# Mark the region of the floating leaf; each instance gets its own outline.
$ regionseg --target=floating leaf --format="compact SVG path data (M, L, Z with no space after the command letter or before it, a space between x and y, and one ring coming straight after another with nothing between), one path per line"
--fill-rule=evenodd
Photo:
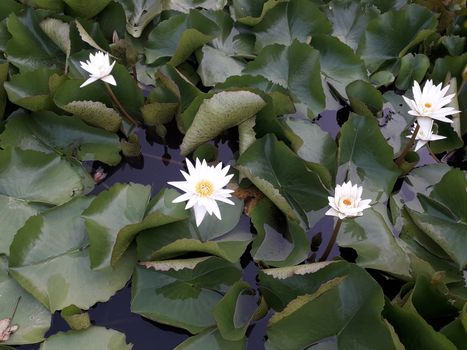
M221 257L231 262L237 262L252 239L251 233L239 223L240 216L243 208L242 204L240 200L233 197L234 205L219 202L220 211L224 220L219 220L213 215L206 215L201 225L197 227L194 221L194 214L189 220L185 220L164 225L144 231L137 237L138 249L138 257L142 260L155 260L170 259L191 252L204 253Z
M53 109L53 103L49 93L49 78L56 72L46 69L38 69L33 71L28 71L12 76L10 80L4 84L5 89L8 95L10 101L24 108L34 111L49 109ZM34 84L30 83L34 80Z
M28 218L38 213L39 210L36 206L32 205L25 201L11 197L0 195L0 222L2 222L2 238L0 241L0 254L9 255L9 247L16 233L24 224Z
M88 207L91 202L90 198L80 197L63 205L48 210L38 215L31 217L16 235L10 249L10 275L24 288L52 312L74 305L82 309L88 309L96 303L106 301L118 290L124 286L130 277L134 266L134 252L129 251L114 268L109 268L105 270L93 271L89 265L89 244L84 222L80 216L83 210Z
M365 81L360 80L356 80L346 86L346 91L352 110L356 113L365 116L371 117L377 115L382 109L384 100L380 92L371 84Z
M70 26L69 24L58 19L52 18L48 18L40 22L40 27L48 36L62 51L68 59L71 51L70 30Z
M175 67L183 62L197 49L213 39L214 35L218 29L217 25L199 12L195 10L186 15L184 14L173 16L160 24L149 34L147 43L145 47L146 63L153 63L162 58L170 58L169 63Z
M322 185L317 174L307 169L305 163L292 151L283 143L277 140L275 136L269 134L258 140L240 156L237 162L237 167L243 175L250 179L268 198L290 218L297 221L301 220L308 226L308 220L306 217L306 212L319 210L327 204L327 198L328 194Z
M291 132L288 136L294 150L300 158L307 162L308 167L316 172L327 187L332 187L333 179L335 177L337 166L337 147L335 142L329 134L321 129L318 125L307 120L288 118L283 120Z
M234 284L214 308L213 313L215 319L218 326L219 331L224 339L231 341L241 341L245 336L248 327L253 317L257 307L256 303L257 299L254 290L251 289L250 285L243 281L239 281Z
M7 147L0 151L0 193L7 196L30 202L34 202L48 204L62 204L83 193L87 193L92 187L94 183L87 172L80 167L74 166L55 154L47 154L35 151Z
M13 323L18 325L18 329L4 344L15 344L15 345L36 343L42 341L46 332L49 329L51 321L51 313L36 300L16 283L8 274L7 260L3 257L0 257L0 319L11 317L16 304L18 303L18 307L14 316Z
M397 88L401 90L406 90L412 87L414 80L418 82L422 81L430 65L430 62L427 56L420 54L412 55L414 54L407 54L401 58L401 66L397 78L395 82Z
M89 18L93 17L103 10L110 2L112 0L96 0L91 3L85 0L63 0L78 16L82 17Z
M185 269L178 271L159 271L137 268L133 278L131 311L161 323L170 325L185 329L192 333L198 333L209 327L215 326L216 322L212 314L213 307L221 300L226 290L240 278L240 271L237 266L219 258L213 257L196 265L194 269Z
M348 120L342 127L339 142L338 161L340 166L345 165L350 172L349 179L354 182L359 180L364 182L363 188L365 189L364 198L375 198L377 193L383 191L387 194L391 193L395 182L400 173L393 161L393 151L384 139L378 126L376 119L372 117L366 117L352 114ZM373 195L369 194L373 191Z
M89 126L79 119L71 116L59 116L52 112L45 111L30 115L20 112L10 115L5 131L0 136L0 145L5 146L15 146L25 150L35 150L47 153L59 152L69 157L75 157L83 161L94 160L98 160L110 165L116 165L121 161L121 157L119 153L121 149L118 137L114 134L107 131Z
M323 341L328 341L330 336L337 338L333 341L343 347L359 349L363 348L396 349L389 328L380 316L384 303L384 296L382 291L374 280L362 269L352 266L344 276L332 279L322 284L316 292L301 295L292 300L282 311L275 313L269 321L267 333L268 339L267 344L279 349L301 349Z
M240 75L245 65L243 62L230 56L221 50L212 47L207 45L204 45L201 50L199 59L200 63L197 71L201 78L205 86L213 86L218 83L223 83L228 77Z
M407 208L410 217L419 228L424 232L449 255L461 270L467 265L467 219L466 215L467 211L467 204L466 181L462 172L454 169L445 174L441 180L434 188L429 198L419 193L418 197L425 211L421 213Z
M127 234L121 231L132 224L136 224L142 221L150 198L150 187L132 183L130 184L116 184L106 191L100 193L83 213L89 237L89 253L91 261L91 267L98 270L103 269L108 269L111 265L115 265L124 252L131 243L131 238L124 239L122 243L120 237Z
M132 350L134 345L126 343L125 334L110 329L94 326L82 331L73 330L65 332L60 332L49 337L41 346L40 350L60 350L65 348L69 350L79 350L85 348L88 350Z
M400 246L399 239L393 236L393 233L381 214L374 209L370 208L364 212L363 216L355 218L351 220L345 220L337 239L338 245L344 247L350 247L356 250L358 257L356 262L360 267L376 269L387 272L399 277L407 279L411 277L410 270L410 262L407 256Z
M173 349L176 350L202 350L206 349L215 350L244 350L246 345L246 338L238 341L229 341L224 339L217 328L212 329L208 329L202 332L195 336L190 337L185 341Z
M249 63L243 71L244 74L257 75L261 75L276 84L288 89L295 102L304 104L308 109L312 116L316 116L324 110L325 106L325 97L322 86L319 52L308 45L295 40L290 46L286 46L275 44L266 47L260 52L255 60Z
M187 131L180 148L182 155L186 155L193 151L196 147L220 134L223 131L240 124L254 115L266 105L265 101L258 95L249 91L223 91L212 96L202 102L193 119L193 121Z
M374 18L379 15L379 11L375 7L371 6L364 2L346 1L332 1L326 10L328 18L332 24L332 35L351 48L355 51L357 48L361 37L365 31L369 22Z
M309 242L304 231L299 225L292 221L288 221L284 224L281 220L281 215L270 200L266 199L261 199L255 205L250 214L252 222L257 232L257 235L253 242L251 252L253 259L257 261L262 261L269 266L278 266L276 267L295 265L301 263L308 257L309 251Z
M40 19L36 11L29 8L20 15L11 14L8 18L7 22L8 30L13 37L7 42L6 52L8 56L8 60L22 70L33 70L46 67L50 69L63 67L64 56L61 51L41 29L39 25Z
M111 105L110 99L106 94L104 89L96 83L89 85L84 88L80 88L81 81L77 80L66 80L58 87L54 97L54 102L62 109L73 114L87 123L93 126L99 127L107 131L115 132L119 130L122 120L121 116L113 109L106 106Z
M125 12L126 18L126 29L133 37L138 38L142 35L144 28L157 16L162 12L163 8L163 0L133 0L129 1L125 0L117 0L122 6Z
M282 2L287 0L233 0L233 7L235 11L238 22L251 26L253 26L259 23L269 11Z
M386 303L383 314L394 328L398 336L406 349L418 349L437 350L441 349L454 350L457 348L444 335L434 330L418 313L409 299L404 308L386 301ZM423 334L423 337L417 337L413 334Z
M275 44L290 45L295 39L304 43L309 43L311 38L318 34L325 34L329 33L331 29L331 25L321 10L310 0L296 0L291 2L284 2L279 4L266 13L262 20L253 28L256 38L256 50L259 51L268 45Z
M368 78L363 62L360 57L353 52L351 48L341 42L335 37L327 35L315 35L313 37L312 46L320 52L320 58L321 72L326 82L332 85L341 95L345 97L346 89L347 85L356 80L361 80L366 81Z
M380 66L389 61L393 61L404 56L411 49L433 33L437 25L436 15L424 7L414 4L410 4L397 11L393 10L387 12L375 18L369 23L360 43L358 50L371 73L376 71Z

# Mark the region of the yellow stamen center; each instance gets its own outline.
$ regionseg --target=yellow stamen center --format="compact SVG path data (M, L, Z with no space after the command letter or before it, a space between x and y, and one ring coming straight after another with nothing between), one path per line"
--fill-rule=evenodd
M211 196L214 192L214 186L211 181L205 180L200 180L195 186L195 192L201 197L207 197Z
M351 205L352 203L351 199L346 198L343 200L343 204L347 206Z
M428 102L427 102L423 105L427 108L431 108L432 106L432 104Z

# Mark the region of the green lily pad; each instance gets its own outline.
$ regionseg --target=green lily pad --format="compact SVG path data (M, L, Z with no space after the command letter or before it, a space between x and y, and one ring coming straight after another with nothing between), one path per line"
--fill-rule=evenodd
M169 63L175 67L183 62L197 49L213 39L218 29L217 25L206 17L199 11L193 10L188 15L182 14L173 16L160 24L150 32L147 43L145 47L146 63L156 63L163 59L169 60Z
M86 228L89 236L89 253L91 261L91 267L96 270L105 269L115 265L131 243L131 239L135 233L128 234L129 229L128 225L136 225L142 221L148 204L150 199L150 187L131 183L129 184L115 184L109 190L101 192L92 202L82 214L86 224Z
M393 61L404 56L411 49L433 33L437 25L436 15L425 7L414 4L410 4L398 10L391 10L375 18L369 23L360 43L358 50L371 73L376 71L380 66L389 61Z
M401 66L397 78L395 82L397 88L401 90L406 90L412 87L414 80L418 82L422 81L430 65L430 62L428 57L422 54L412 55L414 54L407 54L401 58Z
M203 350L207 349L214 350L244 350L246 346L246 338L238 341L229 341L224 339L217 328L212 329L208 329L196 335L189 338L185 341L177 346L174 350Z
M381 270L404 279L411 278L409 258L401 247L398 238L394 237L393 233L381 214L375 208L371 208L364 211L363 216L350 219L344 221L340 232L337 239L338 246L349 247L355 249L358 255L356 262L361 267Z
M288 118L283 120L291 131L288 135L292 148L300 158L307 162L307 166L318 174L323 182L328 187L332 187L337 168L337 146L335 142L329 134L321 129L318 125L307 120L303 120Z
M362 198L376 198L383 191L387 194L391 193L395 182L400 172L395 165L393 161L393 152L390 146L386 142L380 131L379 127L375 118L356 115L352 114L348 120L341 128L341 136L339 140L338 161L339 165L345 167L349 172L348 178L354 183L362 183L365 191Z
M84 121L88 124L101 128L108 131L115 132L120 129L122 118L116 110L108 107L112 105L110 99L103 88L97 82L89 85L83 88L80 88L82 81L74 79L72 80L67 80L58 86L57 90L54 96L54 101L58 107L68 112L73 114Z
M317 174L307 169L305 162L301 159L283 143L277 140L274 135L269 134L258 140L243 153L237 161L237 167L245 177L251 181L279 208L292 220L301 221L308 225L307 212L319 210L327 204L327 192L322 185Z
M0 295L2 296L0 300L0 319L12 316L14 308L19 299L19 304L11 323L19 326L18 330L3 344L12 344L16 345L37 343L43 340L45 334L49 328L51 323L51 316L50 312L28 293L16 283L17 282L8 275L8 263L5 257L0 257Z
M132 350L134 345L126 343L126 339L124 334L117 331L101 327L94 326L82 331L77 331L73 330L66 332L60 332L50 337L41 345L40 350L58 350L62 349L77 350L84 348L90 350Z
M430 197L425 196L420 193L418 197L425 212L418 212L407 208L410 217L417 226L447 253L456 264L462 269L466 266L467 262L466 248L467 246L467 223L466 210L467 206L466 181L464 175L461 171L453 169L445 174L439 183L435 185Z
M4 84L5 90L8 95L8 99L12 102L24 108L34 111L49 109L53 109L53 102L50 96L49 81L50 76L56 72L43 68L32 71L28 71L12 76L10 80ZM34 80L34 84L30 83Z
M285 223L281 220L281 214L271 201L266 198L259 201L251 211L251 220L257 232L257 235L252 244L251 254L254 260L261 261L270 266L278 267L295 265L301 263L308 257L309 251L309 242L303 229L296 223L289 220Z
M217 257L212 257L196 264L194 268L184 268L180 270L168 269L146 269L138 267L133 277L131 311L161 323L170 325L185 329L192 333L198 333L217 324L211 312L222 298L228 287L234 284L240 277L240 271L237 266Z
M17 15L13 13L9 16L7 22L8 30L12 37L7 43L6 52L8 56L8 60L13 64L22 70L31 70L40 69L45 67L50 68L63 68L64 56L62 52L42 30L39 25L40 19L38 13L31 8Z
M260 75L266 78L272 82L288 89L295 102L304 104L312 116L316 116L325 109L325 97L322 86L321 77L320 57L319 52L308 45L295 40L290 46L286 46L277 44L270 45L261 50L256 59L249 63L243 71L244 74L255 75Z
M328 341L330 337L335 337L338 344L349 349L375 348L382 349L396 349L388 325L380 318L384 303L384 296L382 291L375 281L363 270L353 266L344 276L334 278L322 284L316 292L303 294L294 299L281 311L274 314L269 321L267 333L268 339L267 344L279 349L302 349L323 341ZM309 325L320 325L315 327Z
M80 215L90 204L91 198L80 197L63 205L48 210L38 215L31 217L17 233L10 248L10 275L24 288L52 312L73 305L82 309L88 309L96 303L106 301L118 290L124 286L132 274L134 263L134 251L129 251L114 268L97 271L93 271L89 265L89 244L84 222Z
M154 0L142 2L138 0L133 0L129 1L125 0L117 0L117 2L121 4L124 10L126 18L126 29L133 37L138 38L141 36L146 26L157 16L163 11L163 2L158 0Z
M203 100L195 114L192 122L186 133L180 148L182 155L186 155L193 151L196 147L210 140L224 131L240 124L254 115L266 105L265 101L258 95L249 91L223 91Z
M253 318L257 306L256 303L257 298L254 291L248 283L242 281L238 281L231 287L218 304L214 307L213 312L214 317L218 326L219 331L223 338L230 341L241 341L245 336L248 327Z
M330 6L326 8L326 14L329 20L332 24L332 35L351 48L355 51L357 49L360 39L364 33L367 26L371 20L379 15L379 11L375 7L370 5L366 2L346 1L331 1Z
M68 157L75 157L82 161L98 160L110 165L116 165L120 163L121 157L119 153L121 149L120 143L118 137L114 134L107 131L89 126L79 119L71 116L59 116L52 112L44 111L30 115L19 112L10 115L6 126L6 130L0 135L0 144L3 146L15 146L25 150L35 150L51 154L55 152L60 153Z
M342 96L346 97L346 86L356 80L368 81L368 76L363 62L359 56L354 53L352 49L333 36L327 35L315 35L313 37L312 46L319 51L320 55L321 72L325 81L333 86Z
M295 39L304 43L309 43L311 38L318 34L325 34L329 33L331 29L331 25L319 7L310 0L297 0L290 2L283 2L279 4L266 13L262 20L253 28L256 38L255 46L258 52L265 47L272 44L290 45Z
M176 222L149 229L140 233L137 238L138 250L138 256L140 260L154 260L171 259L178 256L191 253L202 253L219 256L231 262L237 262L246 249L252 238L252 234L239 223L240 216L243 208L241 200L231 197L235 204L218 203L222 215L225 219L219 220L213 215L207 215L199 227L196 226L193 213L190 219Z
M88 173L81 167L68 162L55 154L46 154L41 152L30 150L22 150L17 148L5 147L0 153L0 193L7 196L33 203L41 203L53 205L62 204L81 194L89 192L92 189L94 182Z
M91 3L85 0L63 0L72 10L75 13L80 17L90 18L93 17L103 10L112 0L96 0Z

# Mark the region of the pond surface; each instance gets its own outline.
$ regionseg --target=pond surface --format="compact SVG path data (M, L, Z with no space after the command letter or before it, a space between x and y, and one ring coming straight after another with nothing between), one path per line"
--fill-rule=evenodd
M127 342L131 342L136 350L154 350L157 343L157 350L171 350L190 336L189 332L157 323L130 312L131 289L130 282L126 287L117 293L107 303L99 303L88 311L93 324L110 328L126 333ZM180 170L184 168L184 158L180 156L178 149L147 141L144 131L140 130L139 135L143 158L138 166L130 166L127 162L117 169L109 169L108 177L93 190L94 195L118 183L133 182L151 186L153 194L157 193L161 188L167 186L168 181L180 180ZM264 349L264 338L270 314L252 325L248 331L248 350L259 350ZM333 228L334 219L325 215L307 234L310 240L320 234L324 240L316 254L320 256L326 245ZM331 111L326 111L316 119L316 123L335 138L339 130L339 124L343 124L342 114ZM243 279L255 287L258 268L251 260L247 251L246 255L242 261L245 265L243 271ZM70 329L58 312L53 316L52 325L47 336ZM233 155L227 143L219 143L219 160L226 164L232 163ZM425 150L419 153L421 158L419 165L434 163L432 159ZM40 345L34 345L18 346L17 349L24 350L38 350ZM330 259L340 252L336 245L330 255ZM244 215L241 224L249 227L249 220ZM408 191L407 196L412 195Z

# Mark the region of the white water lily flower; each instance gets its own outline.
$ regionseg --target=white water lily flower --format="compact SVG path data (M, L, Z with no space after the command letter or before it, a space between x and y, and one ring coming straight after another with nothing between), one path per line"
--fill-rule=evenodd
M201 162L196 158L196 167L186 158L188 173L181 171L186 181L167 182L171 185L180 189L186 193L173 200L173 203L188 201L186 205L185 209L193 208L195 215L197 227L203 220L207 212L210 215L214 214L218 219L221 219L221 214L216 201L220 201L230 204L235 204L229 198L234 191L229 189L222 188L227 185L233 175L227 175L230 166L222 167L222 163L217 164L217 166L208 166L205 160Z
M417 143L414 150L415 152L417 151L427 143L427 142L432 141L440 140L446 138L445 136L437 135L438 134L433 134L431 126L428 131L428 133L424 128L420 128L416 136L415 140L417 140ZM415 130L416 126L413 126L411 130L411 135L408 135L407 138L411 138Z
M361 197L363 188L360 186L354 185L353 187L351 181L350 181L341 185L337 185L335 189L335 193L334 197L328 196L330 208L324 215L336 216L340 219L351 217L362 216L364 210L371 207L370 206L371 199L362 200Z
M111 65L110 63L110 59L108 54L103 52L98 52L94 55L91 53L89 56L89 60L85 62L80 61L81 67L85 70L90 73L90 76L80 87L86 86L98 80L101 80L112 85L117 86L116 82L113 76L110 74L116 62L115 60Z
M450 103L455 94L445 95L451 86L448 85L442 88L442 84L434 85L432 80L427 80L422 91L417 81L415 81L412 89L414 100L407 98L403 95L404 100L411 109L408 112L409 114L417 117L417 121L426 134L431 130L431 126L433 119L449 123L453 121L445 116L450 115L460 112L451 107L443 107Z

